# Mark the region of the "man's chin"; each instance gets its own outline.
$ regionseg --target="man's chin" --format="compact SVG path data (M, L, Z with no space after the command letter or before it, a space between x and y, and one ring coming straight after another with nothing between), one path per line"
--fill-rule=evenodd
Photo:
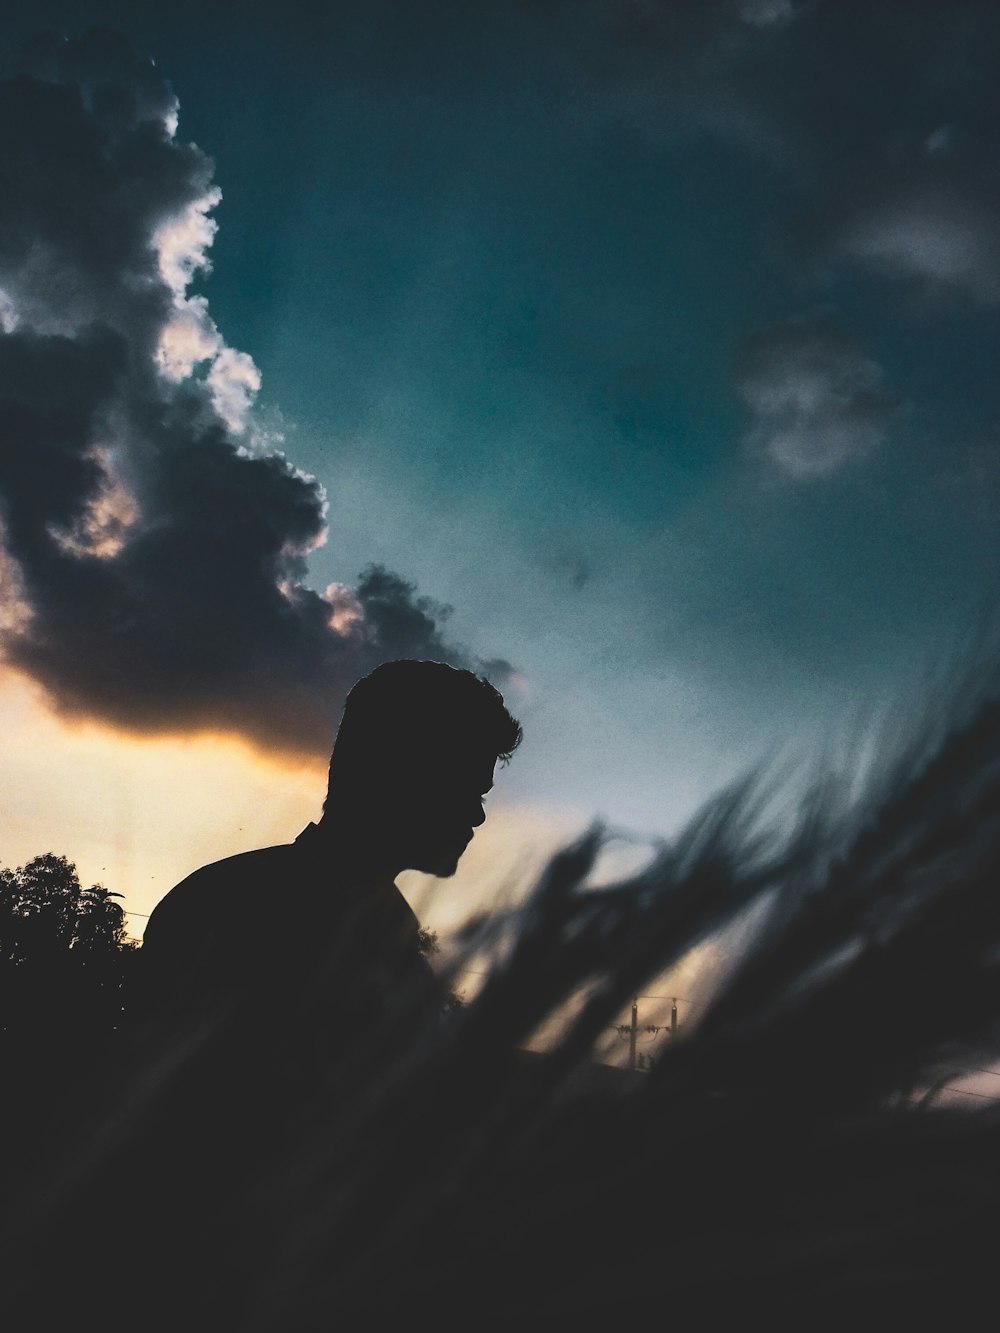
M412 868L439 878L449 878L455 875L464 849L459 850L424 858Z

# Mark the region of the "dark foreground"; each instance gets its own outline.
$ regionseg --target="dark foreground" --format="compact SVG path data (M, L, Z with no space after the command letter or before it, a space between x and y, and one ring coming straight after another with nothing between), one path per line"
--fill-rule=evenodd
M8 1041L2 1293L6 1328L216 1329L264 1333L394 1327L413 1322L481 1329L658 1324L705 1329L757 1326L963 1327L995 1304L1000 1117L991 1102L951 1110L934 1092L959 1069L1000 1063L1000 705L988 686L950 693L948 725L929 721L895 742L861 797L848 801L849 777L822 777L782 835L762 832L767 794L755 778L718 797L637 879L600 892L583 886L602 839L596 831L552 861L527 910L470 938L465 961L490 972L477 999L401 1044L388 1031L345 1042L322 1084L292 1099L264 1079L249 1047L237 1056L209 1029L168 1046L119 1032L91 1045ZM652 977L756 907L765 921L733 961L699 1023L644 1076L587 1076L596 1043ZM548 1014L579 993L577 1015L550 1056L532 1060L519 1052Z

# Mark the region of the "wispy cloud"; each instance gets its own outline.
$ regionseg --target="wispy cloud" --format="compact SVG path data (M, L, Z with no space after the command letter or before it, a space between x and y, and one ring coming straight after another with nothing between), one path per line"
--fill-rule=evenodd
M740 0L739 8L741 16L746 23L756 26L763 27L774 25L781 25L791 22L795 16L795 6L792 0Z
M846 225L838 243L843 255L894 277L915 280L931 292L958 294L983 304L1000 303L1000 215L956 192L934 189L901 191L898 197L874 202Z
M792 321L754 334L746 340L737 373L736 390L752 412L753 422L747 438L748 446L781 471L801 479L829 474L875 450L884 440L901 405L888 386L880 366L862 352L856 340L827 321Z

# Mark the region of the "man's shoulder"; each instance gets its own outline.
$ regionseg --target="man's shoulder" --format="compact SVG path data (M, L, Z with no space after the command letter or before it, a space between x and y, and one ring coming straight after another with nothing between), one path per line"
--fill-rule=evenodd
M198 868L178 883L172 893L182 890L204 888L216 883L241 882L254 878L278 868L296 855L299 844L292 842L242 852Z
M198 868L182 880L164 896L151 914L144 936L144 947L172 934L175 927L185 928L191 917L197 918L202 930L210 929L217 919L232 928L234 912L239 915L260 910L274 892L282 889L300 857L297 842L246 851Z

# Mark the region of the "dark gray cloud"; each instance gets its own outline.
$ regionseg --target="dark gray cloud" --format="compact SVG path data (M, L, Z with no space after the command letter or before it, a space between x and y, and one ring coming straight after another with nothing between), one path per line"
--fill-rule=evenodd
M988 0L836 0L706 0L696 5L680 0L592 0L566 10L566 60L586 81L588 96L657 141L702 135L766 158L790 190L785 256L808 274L855 266L909 283L929 296L959 296L983 304L1000 304L1000 168L996 152L1000 107L992 53L1000 48L1000 7Z
M782 472L799 477L826 475L878 448L900 410L900 400L886 385L882 370L848 334L827 320L793 320L749 336L745 343L737 373L736 389L754 417L747 444Z
M325 540L325 498L319 484L290 465L252 415L260 374L249 356L226 345L202 297L188 292L191 277L207 267L218 197L208 156L175 138L177 101L157 70L111 33L93 32L76 42L47 37L34 46L21 73L0 83L0 512L4 660L40 681L60 708L138 730L232 729L267 747L317 753L329 747L339 703L351 682L382 659L406 655L477 664L441 634L449 610L418 594L408 581L378 566L367 569L354 589L334 584L321 594L305 585L308 554ZM510 668L498 660L490 665L497 676Z

